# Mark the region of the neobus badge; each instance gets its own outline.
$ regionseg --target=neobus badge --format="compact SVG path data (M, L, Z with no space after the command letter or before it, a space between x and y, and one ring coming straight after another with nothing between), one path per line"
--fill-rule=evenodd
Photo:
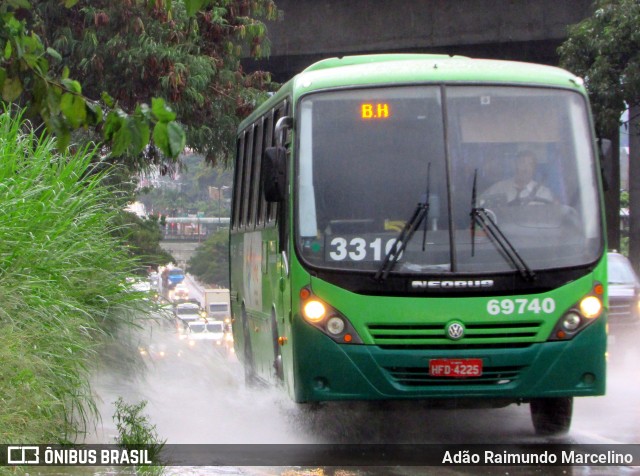
M422 289L451 289L449 288L458 289L481 288L486 288L493 287L495 281L491 280L460 280L442 281L438 280L426 281L419 281L415 280L411 283L413 288Z

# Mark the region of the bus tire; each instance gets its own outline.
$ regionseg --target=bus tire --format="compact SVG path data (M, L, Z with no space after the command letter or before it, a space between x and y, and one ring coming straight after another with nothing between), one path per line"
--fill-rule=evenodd
M248 318L245 308L243 306L242 311L243 345L243 352L244 360L243 364L245 381L245 385L249 387L255 387L257 383L257 379L254 365Z
M535 399L530 401L530 408L532 420L536 434L541 435L557 435L567 433L571 425L573 404L573 397L559 397L557 398L545 398Z

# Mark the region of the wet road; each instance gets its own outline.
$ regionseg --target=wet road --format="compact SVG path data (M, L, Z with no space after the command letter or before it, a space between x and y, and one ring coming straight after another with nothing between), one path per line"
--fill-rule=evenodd
M637 368L640 357L640 326L612 328L609 340L609 369L607 395L602 397L577 398L575 402L572 429L567 435L547 438L534 436L528 405L514 406L498 409L473 409L441 410L416 407L412 402L375 406L366 403L326 404L319 411L307 412L301 410L276 389L245 389L241 366L228 348L208 342L198 342L193 348L179 340L173 327L152 325L135 335L136 344L128 350L136 352L139 346L147 350L140 363L121 365L123 349L119 348L95 376L94 387L98 396L102 422L87 438L87 442L110 443L117 433L111 417L114 411L113 402L120 396L130 403L148 400L146 412L159 434L170 443L243 444L342 443L513 444L519 445L540 443L569 444L640 444L640 373ZM312 474L299 470L244 468L178 468L176 474ZM564 474L612 474L581 468ZM421 474L414 468L395 469L393 474ZM391 474L368 469L345 474ZM623 468L619 474L636 474L636 468ZM437 474L473 474L448 470ZM484 474L506 474L504 469ZM519 473L513 469L508 474L533 474L529 472Z

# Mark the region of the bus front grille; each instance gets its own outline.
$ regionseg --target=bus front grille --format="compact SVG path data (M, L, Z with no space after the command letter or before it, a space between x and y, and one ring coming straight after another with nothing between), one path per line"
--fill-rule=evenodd
M371 324L367 327L375 345L387 349L418 348L422 349L439 348L494 348L512 347L522 348L544 339L539 335L543 322L538 320L528 322L502 323L465 324L465 335L460 339L455 341L447 337L445 324Z
M384 369L395 383L406 386L417 387L440 386L465 385L504 385L509 384L517 380L525 366L504 366L502 367L487 367L483 368L481 376L475 377L456 378L446 377L435 377L430 375L428 367L387 367Z

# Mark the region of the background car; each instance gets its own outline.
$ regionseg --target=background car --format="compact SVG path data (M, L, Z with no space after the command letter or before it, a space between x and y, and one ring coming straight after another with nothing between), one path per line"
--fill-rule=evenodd
M640 280L634 270L630 262L624 255L614 252L608 252L609 316L611 323L620 323L624 322L635 323L640 322Z
M192 302L183 302L175 305L174 310L174 314L176 318L184 322L191 321L199 320L205 315L204 311L199 304Z
M159 289L159 285L160 277L158 273L156 272L150 272L149 275L149 282L152 288L156 290Z
M172 268L168 270L168 283L170 288L175 286L185 280L185 274L181 268Z
M137 277L127 277L124 284L122 285L124 289L128 292L134 292L147 293L152 289L148 281L148 280Z
M179 300L185 300L189 299L190 291L186 284L182 283L178 283L173 289L170 293L171 299L176 301Z
M224 337L224 323L221 321L215 321L203 319L195 321L190 321L186 323L187 329L186 337L190 340L212 340L221 343Z

